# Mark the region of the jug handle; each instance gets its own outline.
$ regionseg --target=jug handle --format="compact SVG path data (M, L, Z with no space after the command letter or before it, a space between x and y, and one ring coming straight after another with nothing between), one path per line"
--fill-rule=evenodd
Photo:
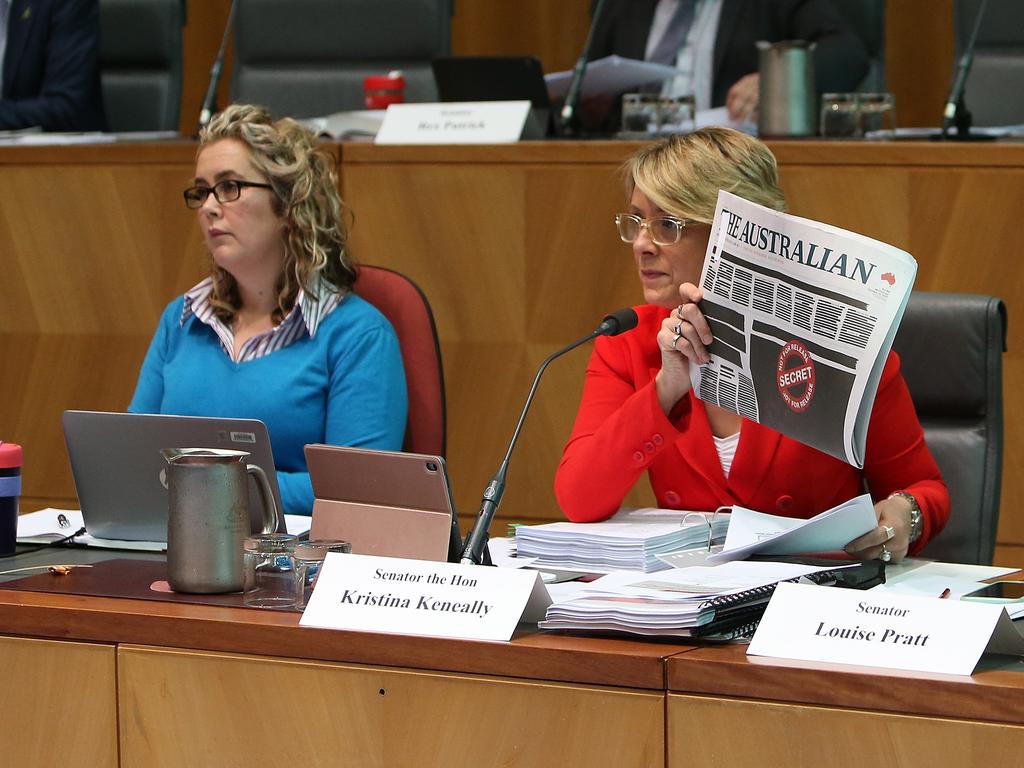
M260 490L263 512L263 525L261 534L275 533L278 529L280 520L278 508L266 474L259 465L247 464L245 470L257 480L256 484Z

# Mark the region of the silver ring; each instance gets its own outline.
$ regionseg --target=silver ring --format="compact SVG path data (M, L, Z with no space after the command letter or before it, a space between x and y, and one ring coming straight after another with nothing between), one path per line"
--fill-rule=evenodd
M886 563L890 562L892 559L892 554L883 543L881 553L879 557L880 560Z
M673 331L677 336L681 336L682 334L681 321L674 326Z
M681 322L682 318L682 311L684 306L685 305L682 304L678 305L675 311L677 317Z
M681 337L682 334L677 332L674 336L671 345L672 349L677 351L676 346Z
M892 526L884 525L881 527L885 530L886 536L886 543L894 538L895 534L894 528Z

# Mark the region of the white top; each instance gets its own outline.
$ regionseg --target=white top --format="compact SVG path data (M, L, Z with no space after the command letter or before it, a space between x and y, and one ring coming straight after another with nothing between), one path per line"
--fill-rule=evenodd
M728 477L736 451L739 439L739 431L735 434L722 438L713 435L713 437L723 471L724 476Z
M694 95L696 109L703 110L711 108L714 48L722 7L722 0L697 0L694 19L684 44L679 51L675 65L680 71L679 76L665 82L661 96L671 96ZM663 36L680 0L658 0L647 42L645 58L649 57Z

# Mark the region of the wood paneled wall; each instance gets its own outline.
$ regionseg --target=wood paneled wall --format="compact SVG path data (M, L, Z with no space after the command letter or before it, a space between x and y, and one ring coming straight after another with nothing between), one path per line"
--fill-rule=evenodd
M455 13L452 20L452 50L455 55L537 55L548 72L572 68L587 35L589 0L455 0ZM891 0L887 3L886 34L888 88L896 95L898 119L903 126L937 125L948 88L953 58L952 0ZM231 0L189 0L184 39L184 76L180 129L187 136L194 130L210 71L228 15ZM218 93L218 104L228 104L231 63L229 54Z

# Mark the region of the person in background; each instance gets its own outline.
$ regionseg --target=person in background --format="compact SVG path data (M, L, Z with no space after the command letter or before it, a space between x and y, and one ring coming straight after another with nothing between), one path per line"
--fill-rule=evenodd
M631 247L646 304L637 307L639 326L616 337L598 337L589 361L581 404L555 479L555 494L567 518L580 523L610 518L641 475L647 471L659 507L706 512L733 505L796 518L810 518L869 489L874 500L879 527L846 545L851 556L898 561L909 553L916 554L945 524L951 507L948 492L926 443L895 352L888 355L870 416L863 470L697 398L691 388L689 365L707 362L712 333L700 309L699 281L719 189L776 210L785 208L774 157L764 143L729 128L706 128L687 135L675 136L640 150L626 165L628 210L616 217L619 237Z
M664 85L663 96L694 95L698 111L726 105L731 120L741 122L754 120L758 103L759 86L757 42L799 39L817 43L813 55L818 93L855 90L868 71L868 58L863 44L827 0L606 0L605 10L594 31L592 61L613 54L628 58L677 66L681 75Z
M106 129L99 70L99 0L0 0L0 130L13 130L37 127L45 131L101 131Z
M303 451L307 442L401 450L407 414L407 392L398 341L392 326L375 308L351 292L357 273L346 247L346 234L332 157L316 145L314 135L290 118L274 121L265 109L246 105L232 105L214 118L201 134L193 185L184 191L185 204L195 211L211 261L211 275L166 307L143 364L129 412L255 418L266 422L271 439L285 513L311 515L313 496Z

